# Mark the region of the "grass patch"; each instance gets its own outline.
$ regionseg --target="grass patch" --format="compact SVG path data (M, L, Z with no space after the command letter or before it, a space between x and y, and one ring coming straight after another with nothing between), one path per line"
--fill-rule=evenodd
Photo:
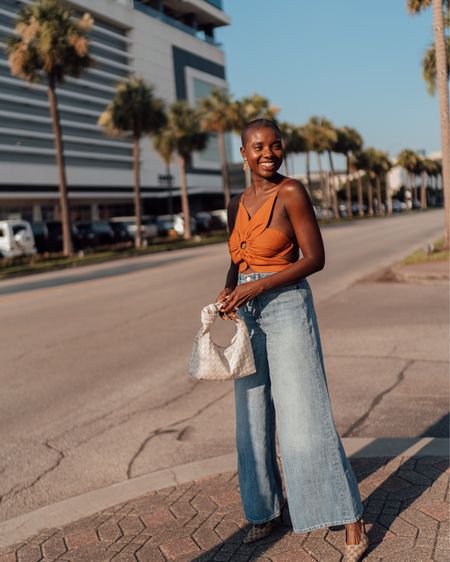
M69 257L65 257L59 254L49 255L37 255L29 257L5 258L0 260L0 279L8 278L31 274L65 269L135 257L179 249L195 247L224 242L227 240L227 233L214 233L205 237L196 237L188 241L178 239L151 244L143 248L139 249L133 248L111 249L96 251Z
M402 264L407 265L430 262L437 261L448 261L450 257L450 253L449 250L443 250L444 239L443 238L436 241L432 246L429 251L423 248L414 252L402 260Z

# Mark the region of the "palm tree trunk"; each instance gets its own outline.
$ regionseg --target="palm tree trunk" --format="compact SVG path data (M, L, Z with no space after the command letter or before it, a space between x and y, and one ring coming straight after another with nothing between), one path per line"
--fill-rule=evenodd
M436 70L440 108L441 138L444 200L445 220L444 249L450 248L450 130L449 107L449 98L448 75L447 70L448 66L445 37L443 0L433 0L433 12L435 43L436 57Z
M377 215L381 216L382 214L382 208L381 187L381 180L379 175L377 174L375 178L376 184L377 204Z
M337 195L337 189L335 183L337 183L337 179L336 177L332 155L330 150L328 150L329 163L331 171L331 177L332 181L330 181L332 204L334 218L339 218L339 213Z
M307 150L305 154L306 166L306 174L307 176L308 190L311 197L311 175L310 156L310 152L308 151Z
M350 173L350 156L347 152L346 159L347 164L346 175L346 186L345 184L346 193L347 213L349 217L352 217L352 203L351 194Z
M186 162L185 157L179 155L179 169L180 175L181 197L182 209L184 220L184 239L188 241L191 237L190 220L189 200L188 197L186 177Z
M358 201L358 213L360 217L364 217L363 202L363 189L362 178L358 170L357 181Z
M288 155L286 152L284 155L284 160L283 160L285 168L285 172L286 176L289 176L288 156Z
M63 143L55 87L56 86L54 77L48 74L48 97L54 135L57 168L58 174L60 198L63 245L63 255L68 256L73 255L73 246L71 232L71 227L66 175Z
M142 234L141 229L142 215L141 204L140 181L140 162L139 137L135 136L133 140L133 150L134 172L134 195L135 217L136 226L135 239L135 247L139 249L142 245Z
M328 216L329 205L330 201L329 203L328 191L324 180L322 167L320 154L321 153L317 152L317 158L319 173L320 184L322 193L322 203L325 210L326 208L326 216Z
M387 214L391 215L393 214L392 205L392 194L390 180L389 173L386 173L385 178L385 193Z
M173 192L172 177L170 167L170 162L166 162L166 166L167 184L169 193L168 200L168 213L171 217L173 219L174 210L173 209Z
M417 178L415 174L413 173L411 173L411 184L412 188L411 191L412 199L413 203L417 201Z
M405 168L405 203L407 203L407 199L411 199L411 179L409 171L408 172ZM410 210L408 206L407 207L407 211L409 211Z
M226 154L225 148L224 135L223 131L218 131L218 141L220 153L223 182L223 185L225 209L228 208L228 204L230 200L230 189L228 169Z
M374 215L373 202L373 188L372 179L369 175L368 180L368 213L369 217Z
M423 171L421 175L422 182L421 185L421 209L423 210L427 208L427 175L425 171Z

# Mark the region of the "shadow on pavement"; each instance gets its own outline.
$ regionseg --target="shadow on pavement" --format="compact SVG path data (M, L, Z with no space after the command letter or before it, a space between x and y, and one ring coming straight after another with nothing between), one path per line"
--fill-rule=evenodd
M431 444L426 444L410 458L402 457L402 451L395 457L364 457L365 448L357 452L358 458L349 457L358 481L364 507L364 519L371 546L367 554L373 552L374 561L397 553L402 560L407 558L406 550L418 550L417 559L431 560L438 531L448 518L445 500L448 479L443 477L450 465L448 455L436 457ZM193 562L229 560L236 561L255 560L283 562L294 558L299 547L318 560L328 560L326 553L320 554L321 547L319 541L334 550L334 558L339 554L335 551L343 548L345 538L344 525L294 536L289 525L289 514L285 510L282 523L270 537L246 546L242 541L251 525L244 526L224 540L222 545L216 546L192 559ZM428 436L435 433L438 427L440 436L450 416L445 415L421 435ZM448 550L442 550L435 560L448 559ZM289 543L289 536L300 539ZM236 518L229 520L237 524Z
M124 264L79 274L80 275L68 275L57 277L53 279L37 279L27 282L23 282L15 286L11 285L4 287L0 287L0 296L19 293L34 290L43 289L94 280L147 270L189 259L192 256L178 256L173 258L142 263ZM88 265L79 267L90 267ZM41 272L45 274L50 272ZM17 279L22 281L22 278Z

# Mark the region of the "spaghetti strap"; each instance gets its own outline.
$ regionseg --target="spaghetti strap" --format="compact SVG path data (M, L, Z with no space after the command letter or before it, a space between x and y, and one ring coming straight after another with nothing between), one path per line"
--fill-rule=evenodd
M282 184L292 178L286 177L278 183L276 189L272 195L266 199L255 212L251 216L244 204L245 190L241 195L239 205L243 207L247 215L249 220L252 220L255 216L266 204L269 201L273 198L273 203L278 195L279 190ZM272 203L271 210L268 217L270 217L273 207Z

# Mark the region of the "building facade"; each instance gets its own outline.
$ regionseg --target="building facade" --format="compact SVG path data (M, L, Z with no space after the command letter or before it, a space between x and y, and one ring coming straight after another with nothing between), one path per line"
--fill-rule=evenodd
M73 218L85 220L133 214L133 162L131 141L107 137L97 123L98 118L114 95L116 83L131 74L140 76L153 85L155 94L169 104L176 100L187 100L192 106L216 87L227 88L224 54L213 33L217 27L229 24L229 17L223 12L221 0L79 0L70 3L78 16L88 11L94 18L94 26L89 35L91 52L96 64L77 79L69 77L57 91L64 145L69 196ZM31 0L0 0L0 218L24 218L28 220L50 220L59 218L58 187L54 143L45 84L31 85L11 75L5 51L5 38L13 33L17 11ZM212 136L206 150L193 156L188 172L188 186L193 210L223 207L223 190L217 139ZM167 212L168 194L165 176L168 171L146 137L141 141L141 179L144 214L163 214ZM171 167L175 210L179 193L179 179L175 160Z

